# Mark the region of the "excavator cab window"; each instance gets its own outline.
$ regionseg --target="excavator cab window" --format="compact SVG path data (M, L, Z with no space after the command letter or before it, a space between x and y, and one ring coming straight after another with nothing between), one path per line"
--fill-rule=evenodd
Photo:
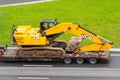
M53 25L54 27L57 23L57 21L55 20L42 20L40 23L40 30L41 34L43 31L48 29L52 27Z

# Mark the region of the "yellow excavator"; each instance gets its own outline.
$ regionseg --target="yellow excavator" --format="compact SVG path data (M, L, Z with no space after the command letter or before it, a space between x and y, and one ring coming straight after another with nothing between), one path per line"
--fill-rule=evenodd
M12 36L13 44L20 46L16 49L11 51L7 50L5 50L2 54L2 58L0 59L4 61L23 60L63 60L66 64L70 64L71 62L75 60L77 62L75 63L81 64L87 61L91 64L95 64L99 61L108 63L110 60L110 59L109 49L112 47L113 43L107 40L92 32L82 27L78 24L72 23L66 22L68 23L57 23L57 21L55 20L42 20L40 23L40 27L34 28L30 26L18 26L18 27L13 29ZM64 33L66 33L67 32L75 35L77 36L73 36L69 42L57 40L55 39L57 38ZM80 43L86 39L90 40L94 42L94 44L90 45L80 46Z

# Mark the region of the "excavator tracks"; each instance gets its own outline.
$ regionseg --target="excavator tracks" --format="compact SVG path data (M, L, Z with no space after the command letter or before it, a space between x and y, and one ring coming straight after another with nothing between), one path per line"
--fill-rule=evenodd
M63 58L65 54L65 51L63 49L59 48L45 47L33 47L29 48L22 48L17 51L17 56L18 58L29 59L36 59L38 60L43 59L41 60L46 59L52 59Z
M49 60L63 59L65 56L66 55L64 50L61 48L46 47L32 47L28 48L20 48L16 51L12 50L14 51L10 53L8 53L9 51L8 49L7 54L3 55L3 59L1 60L6 61L6 60L9 61L19 60L22 61L27 60L28 61L37 60L41 60L45 61L43 60L48 61L46 60L50 61Z

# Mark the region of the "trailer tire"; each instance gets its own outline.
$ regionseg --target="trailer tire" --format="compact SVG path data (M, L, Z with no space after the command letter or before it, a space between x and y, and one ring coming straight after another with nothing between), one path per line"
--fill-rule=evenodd
M89 63L92 64L96 64L97 63L97 59L95 57L91 57L90 59L89 57Z
M64 59L64 63L68 64L72 63L72 58L69 57L65 57Z
M77 58L76 59L76 63L79 64L83 64L84 62L84 58L79 57Z

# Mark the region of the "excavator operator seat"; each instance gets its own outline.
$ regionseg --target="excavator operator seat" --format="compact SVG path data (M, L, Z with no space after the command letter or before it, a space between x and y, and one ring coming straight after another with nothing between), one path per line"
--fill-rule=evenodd
M57 21L55 20L42 20L40 23L40 30L41 34L43 31L48 29L52 27L53 26L57 25Z

